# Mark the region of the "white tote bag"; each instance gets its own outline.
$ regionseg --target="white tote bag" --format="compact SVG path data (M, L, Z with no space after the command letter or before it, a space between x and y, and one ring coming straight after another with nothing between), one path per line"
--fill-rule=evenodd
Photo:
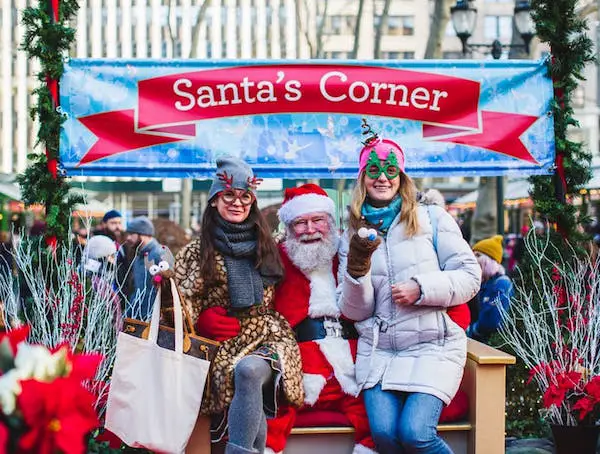
M135 337L122 332L118 335L114 368L107 403L105 427L131 447L140 447L164 453L175 454L183 453L198 416L210 362L183 353L183 326L181 302L173 280L171 280L173 292L173 302L175 326L175 351L157 346L160 314L160 289L157 293L147 340Z

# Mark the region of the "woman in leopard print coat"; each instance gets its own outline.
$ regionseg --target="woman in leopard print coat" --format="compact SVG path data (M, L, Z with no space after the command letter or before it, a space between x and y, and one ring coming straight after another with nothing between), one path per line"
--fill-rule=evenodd
M202 408L204 414L224 416L219 428L229 427L229 440L225 454L263 452L266 438L266 417L274 416L277 409L277 399L283 397L291 405L300 406L303 402L302 368L299 351L294 334L286 320L273 309L274 285L281 279L283 271L278 252L266 223L258 208L253 190L256 180L247 164L237 159L228 158L217 161L218 172L209 194L209 203L203 217L201 238L191 243L177 254L175 266L175 279L181 294L188 305L195 320L202 311L204 320L211 319L216 327L228 323L236 328L226 336L218 337L222 342L212 363ZM212 319L207 316L212 311Z

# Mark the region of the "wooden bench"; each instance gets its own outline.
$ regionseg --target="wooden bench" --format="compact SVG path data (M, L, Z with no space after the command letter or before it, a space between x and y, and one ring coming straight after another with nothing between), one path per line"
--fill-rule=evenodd
M354 444L354 431L352 427L295 427L292 431L290 438L286 447L285 454L348 454L352 452ZM466 453L468 441L467 436L472 427L469 422L459 422L455 423L441 424L438 428L443 437L451 447L455 454Z
M503 454L505 435L505 366L515 363L515 357L473 340L469 339L467 361L461 388L469 395L470 408L468 421L438 425L438 431L451 447L455 454ZM292 432L284 454L351 454L354 443L352 427L295 427ZM194 434L194 450L186 450L186 454L208 454L210 450L208 446L208 426L206 421L199 421Z

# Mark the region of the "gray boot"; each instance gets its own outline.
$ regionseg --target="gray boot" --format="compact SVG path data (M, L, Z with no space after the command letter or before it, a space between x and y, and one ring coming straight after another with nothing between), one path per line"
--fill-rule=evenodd
M257 454L259 451L252 449L251 450L241 447L230 442L227 442L224 454Z

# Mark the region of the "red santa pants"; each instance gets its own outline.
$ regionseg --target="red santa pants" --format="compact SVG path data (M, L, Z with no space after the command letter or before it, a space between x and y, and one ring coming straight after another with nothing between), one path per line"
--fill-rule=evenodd
M281 405L276 418L268 420L267 446L275 452L280 452L284 450L289 435L295 423L298 413L322 411L333 412L338 412L344 415L355 429L355 442L373 450L375 446L370 434L370 430L362 396L354 397L344 393L335 377L331 377L322 390L316 403L312 406L305 405L299 409ZM322 424L328 424L324 420Z

